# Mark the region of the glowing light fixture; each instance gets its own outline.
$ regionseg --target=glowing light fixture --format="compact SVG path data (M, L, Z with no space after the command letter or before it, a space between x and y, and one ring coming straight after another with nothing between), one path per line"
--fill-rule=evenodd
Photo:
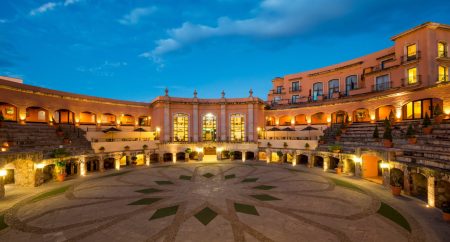
M196 151L199 153L203 152L203 148L200 147L196 147Z
M0 177L3 177L7 175L7 171L5 169L1 169L0 172Z
M45 164L43 163L39 163L35 165L36 169L41 169L45 167Z
M384 162L380 164L380 168L385 169L390 167L389 164L390 163L384 163Z

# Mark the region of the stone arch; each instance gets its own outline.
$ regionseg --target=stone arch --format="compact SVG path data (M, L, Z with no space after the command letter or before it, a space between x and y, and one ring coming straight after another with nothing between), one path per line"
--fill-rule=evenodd
M245 151L245 156L246 160L254 160L255 158L255 153L251 151L247 151L246 153Z
M291 117L286 115L279 118L279 126L290 126L291 124Z
M15 105L8 103L4 102L0 102L0 111L2 114L4 118L4 121L17 121L18 119L18 115L17 108Z
M266 126L275 126L276 124L276 118L272 116L268 116L270 117L266 117Z
M242 160L242 152L240 151L234 151L234 159L237 160Z
M117 120L116 119L116 115L109 113L103 113L101 116L101 124L104 125L116 125Z
M308 166L306 165L308 165L308 161L309 159L307 155L301 154L299 155L297 155L297 163L300 164Z
M173 160L173 154L171 153L164 153L163 156L163 162L172 162Z
M177 152L176 155L176 161L185 161L185 152Z
M114 169L115 167L115 161L114 157L106 157L103 161L103 167L105 170Z
M361 155L362 162L362 172L363 178L369 179L371 180L380 182L382 174L381 173L382 171L380 167L380 164L382 160L378 155L370 153L366 154Z
M368 109L364 108L360 108L353 111L353 116L352 121L355 122L370 122L371 120L370 113Z
M375 119L378 121L382 121L386 119L387 117L389 120L389 116L392 111L395 116L396 110L396 108L392 105L386 105L384 106L378 107L375 111Z
M338 163L339 165L340 160L339 158L332 156L330 156L329 159L329 164L328 169L333 170L337 168L338 168Z
M327 124L327 115L323 112L319 112L314 114L311 116L311 124Z
M48 110L41 107L35 106L31 106L33 107L27 107L26 110L26 119L25 117L26 122L41 123L47 123L49 120L49 112Z
M422 200L426 202L428 202L428 181L426 176L420 173L411 173L411 195Z
M313 166L316 167L323 168L324 166L324 158L322 156L316 155L314 157Z
M85 112L81 112L79 116L79 123L82 124L96 124L97 120L97 115L95 113L88 111L83 111Z

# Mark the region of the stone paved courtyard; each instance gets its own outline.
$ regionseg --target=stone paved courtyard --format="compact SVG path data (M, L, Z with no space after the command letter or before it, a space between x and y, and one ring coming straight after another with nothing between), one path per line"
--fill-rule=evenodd
M409 241L422 241L414 227L409 228L384 216L379 207L388 206L384 204L374 195L351 184L343 183L305 170L294 170L288 167L241 163L178 163L174 165L162 165L129 169L99 177L78 182L21 202L6 212L5 219L10 227L0 232L0 241L203 241Z

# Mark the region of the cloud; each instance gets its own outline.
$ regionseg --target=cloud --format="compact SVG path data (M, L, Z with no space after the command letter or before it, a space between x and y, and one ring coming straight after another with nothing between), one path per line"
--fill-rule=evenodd
M137 8L133 9L130 13L125 15L120 19L119 18L118 22L125 25L133 25L138 24L140 20L144 17L149 15L155 12L156 11L156 7L152 6L152 7L141 8Z
M0 24L3 24L8 22L8 20L4 19L0 19Z
M53 10L57 5L57 3L53 2L49 2L47 3L46 3L37 8L30 11L30 15L34 16L35 15L45 13L45 12Z
M80 2L80 0L65 0L64 4L62 5L67 6L74 4L78 2Z
M306 31L312 28L319 23L322 23L346 13L349 3L354 0L331 1L323 0L310 1L304 0L264 0L257 8L252 11L253 17L242 19L232 19L228 17L224 17L218 18L215 26L211 26L187 22L183 23L180 27L167 30L168 38L156 40L154 49L148 52L144 52L140 56L150 59L157 63L162 61L161 59L164 54L172 52L199 41L210 38L226 36L240 36L260 38L274 38L295 35Z
M102 76L109 77L114 76L114 69L127 66L129 64L126 62L113 62L105 61L104 63L98 66L92 67L84 67L82 66L77 68L76 70L80 72L86 72L94 74L98 76Z

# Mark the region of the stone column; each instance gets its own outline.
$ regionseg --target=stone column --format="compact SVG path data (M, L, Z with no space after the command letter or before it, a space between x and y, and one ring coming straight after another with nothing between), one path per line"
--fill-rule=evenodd
M329 169L330 158L329 156L325 156L324 158L323 156L323 170L326 171Z
M246 150L245 150L243 151L242 152L242 161L245 162L247 157L246 156Z
M99 161L99 170L100 172L104 172L104 157L102 156L100 156L98 157Z
M389 168L382 168L382 172L383 184L384 186L389 187L390 185L390 172Z
M87 172L87 170L85 158L86 157L82 156L79 161L80 176L85 176Z
M221 104L220 119L220 140L222 141L226 141L227 132L226 129L226 123L227 125L226 116L226 106L225 104Z
M42 185L44 183L44 179L43 170L42 168L38 169L35 169L35 181L34 186L36 187Z
M163 140L164 142L168 142L170 141L171 129L170 130L171 125L169 124L171 124L170 119L171 121L170 112L170 105L169 103L165 103L164 106L164 118L163 131L164 135Z
M297 165L297 154L295 150L293 153L292 165L295 165L293 166Z
M359 162L355 162L355 172L354 176L359 177L363 176L362 175L362 169L361 164L363 163Z
M193 105L193 115L192 119L193 135L193 140L194 142L198 142L199 141L199 137L198 125L199 127L198 118L198 105L199 104L195 103Z
M270 149L267 149L266 152L266 159L267 163L270 163L272 158L272 153Z
M173 163L176 163L177 157L177 153L172 153L172 159Z
M217 161L222 160L221 152L217 152L216 155L216 159L219 160Z
M114 158L115 162L115 170L120 170L120 157L119 156L115 156Z
M254 104L252 103L250 104L248 104L248 119L247 124L248 122L248 128L247 133L248 141L252 142L253 140L254 142Z
M404 187L403 185L403 190L406 195L410 195L411 190L410 177L410 173L407 167L405 167L403 171L404 180L403 183Z
M314 165L314 156L313 154L309 154L308 157L308 165L306 165L310 168L312 168Z
M150 166L150 154L144 154L144 158L146 166Z
M70 167L71 175L74 175L75 170L75 166L74 162L70 162Z
M5 196L5 190L4 181L4 177L0 177L0 199L4 198Z
M428 205L431 207L435 207L435 177L431 176L430 175L427 179L428 185L428 190L427 188L428 194Z

